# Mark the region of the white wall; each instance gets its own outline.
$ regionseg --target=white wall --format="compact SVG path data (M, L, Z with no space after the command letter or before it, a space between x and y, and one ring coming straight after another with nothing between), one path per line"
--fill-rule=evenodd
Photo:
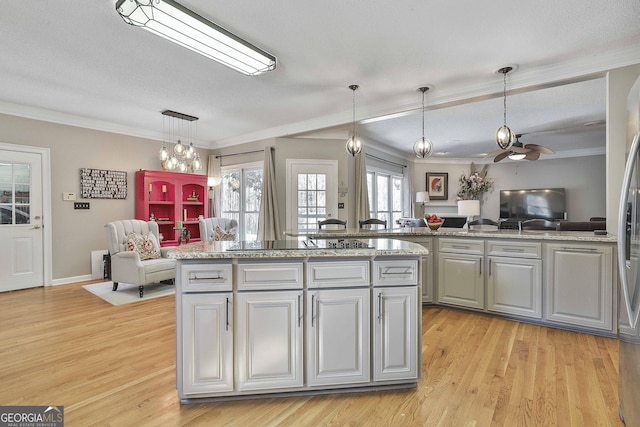
M589 156L589 157L550 159L534 161L505 161L490 165L487 176L494 181L493 189L483 197L481 208L481 216L494 219L499 218L499 190L561 187L566 189L568 219L574 221L586 221L593 216L606 216L606 156ZM435 201L427 204L426 211L432 213L457 215L456 196L458 189L458 181L461 174L469 174L470 164L434 164L416 163L414 170L415 191L426 191L426 172L445 172L449 174L449 200L445 202Z
M139 169L162 170L157 156L162 143L157 141L76 127L0 114L0 142L49 148L51 153L52 229L52 277L54 283L86 279L91 273L91 251L107 249L104 226L108 221L134 218L135 206L135 171ZM80 192L80 168L90 168L126 171L128 176L128 197L123 200L95 199L77 199L90 202L90 210L74 210L72 202L62 200L62 192ZM209 151L199 149L205 163Z

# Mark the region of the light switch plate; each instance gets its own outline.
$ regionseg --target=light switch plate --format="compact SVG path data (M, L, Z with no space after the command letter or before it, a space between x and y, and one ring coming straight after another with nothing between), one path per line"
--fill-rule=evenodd
M76 193L72 192L63 192L63 200L66 201L72 201L76 200Z

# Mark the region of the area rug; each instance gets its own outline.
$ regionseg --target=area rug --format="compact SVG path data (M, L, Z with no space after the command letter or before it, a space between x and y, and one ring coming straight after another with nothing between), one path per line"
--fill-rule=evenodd
M175 294L175 288L173 284L155 284L144 286L143 298L139 298L139 293L138 286L122 283L119 284L117 291L112 291L113 284L110 280L109 282L96 283L82 286L86 290L115 306L131 303L139 302L151 299L165 296Z

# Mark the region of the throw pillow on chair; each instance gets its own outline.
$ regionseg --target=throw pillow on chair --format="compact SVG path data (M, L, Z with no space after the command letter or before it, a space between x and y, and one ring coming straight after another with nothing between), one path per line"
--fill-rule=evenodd
M236 234L234 233L227 232L223 230L218 226L217 225L215 229L214 240L217 241L235 241L236 239Z
M128 235L127 242L127 251L136 251L140 256L140 260L156 259L161 258L160 245L156 237L152 232L145 235L140 235L134 232L133 232Z

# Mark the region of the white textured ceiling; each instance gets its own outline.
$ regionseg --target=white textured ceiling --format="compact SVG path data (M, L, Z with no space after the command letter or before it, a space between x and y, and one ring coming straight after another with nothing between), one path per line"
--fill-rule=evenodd
M495 149L492 137L502 121L502 78L493 71L510 63L519 68L509 75L508 123L516 132L527 134L521 140L550 146L558 151L601 149L604 145L604 126L582 126L585 122L605 120L605 83L602 75L608 69L640 62L640 1L622 0L604 3L600 0L476 1L395 0L255 1L185 0L181 3L278 57L277 70L255 77L247 77L138 28L126 25L115 11L115 0L68 0L62 1L0 1L0 112L155 138L162 138L162 110L169 109L198 117L198 145L215 148L273 137L302 134L346 138L352 113L350 84L361 85L356 95L359 132L369 141L390 146L409 155L414 141L421 136L420 87L428 84L426 130L442 157L467 157Z

